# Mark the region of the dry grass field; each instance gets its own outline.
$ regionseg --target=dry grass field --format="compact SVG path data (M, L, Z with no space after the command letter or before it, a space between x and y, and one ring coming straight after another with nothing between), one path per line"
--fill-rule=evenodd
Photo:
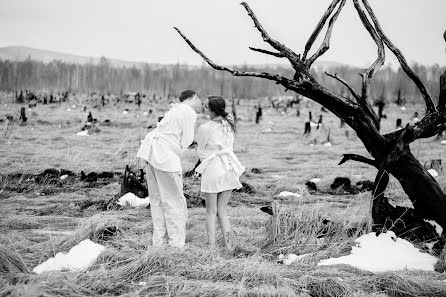
M234 255L224 252L221 237L217 249L211 250L206 246L205 211L203 207L189 208L185 250L151 248L151 218L149 209L120 208L107 211L100 206L120 192L120 179L118 175L101 183L85 183L76 178L69 178L56 184L36 182L25 178L12 179L5 176L17 173L38 174L48 168L67 169L76 173L96 171L123 172L126 164L133 165L140 140L148 131L143 111L153 108L144 102L139 110L134 104L87 108L100 123L107 119L111 120L111 126L99 125L101 132L91 136L76 136L87 118L81 98L73 98L67 103L38 106L27 111L28 121L26 126L15 126L10 138L0 138L0 244L19 255L26 267L22 271L0 275L0 296L290 296L446 296L446 273L407 271L375 273L360 270L346 265L317 266L321 259L348 254L355 238L344 235L347 227L362 226L357 235L369 231L371 192L364 192L356 195L310 194L304 184L312 178L321 178L318 188L328 190L335 177L348 177L355 183L361 180L374 180L376 170L363 164L351 162L338 166L344 152L368 155L352 129L339 127L339 120L331 114L321 112L319 105L311 104L301 110L301 117L296 117L294 110L285 115L265 107L262 122L256 126L252 107L256 102L243 101L236 111L240 117L235 147L236 154L247 169L241 180L254 186L255 194L234 193L229 211L237 248ZM38 275L25 272L59 252L66 252L77 243L88 238L107 247L92 267L82 272L55 272ZM430 139L413 143L412 150L422 163L431 159L445 159L445 146ZM383 121L383 132L391 132L399 116L407 124L416 109L422 116L423 106L408 105L405 112L392 105L385 110L388 118ZM311 136L303 137L304 125L308 110L312 110L314 119L323 114L324 128L317 130L313 128ZM319 240L316 233L325 217L338 224L335 236ZM386 194L395 203L408 205L405 195L397 181L392 179ZM276 262L280 253L312 254L288 266ZM185 178L185 192L195 197L199 196L199 179ZM9 113L18 114L19 107L2 98L0 108L0 119ZM274 201L279 201L281 213L274 218L260 210L261 206L269 205ZM194 150L188 150L183 157L183 171L190 170L197 160ZM282 190L300 193L302 198L277 197ZM445 173L440 173L438 180L444 190L446 186ZM323 146L329 128L332 146ZM260 168L264 173L252 173L251 168ZM117 231L107 236L110 227ZM129 109L128 115L122 113L125 108Z

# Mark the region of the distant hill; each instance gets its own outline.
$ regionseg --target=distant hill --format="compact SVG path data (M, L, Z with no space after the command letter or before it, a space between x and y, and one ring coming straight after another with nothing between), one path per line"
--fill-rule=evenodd
M33 60L40 61L46 63L48 63L54 60L59 60L67 63L80 64L84 64L91 63L95 64L99 63L100 57L88 57L77 55L53 51L47 50L37 49L28 47L20 46L9 46L5 47L0 47L0 58L4 60L9 60L14 61L18 60L21 61L26 60L29 56ZM111 65L118 67L132 67L134 66L138 68L142 67L143 62L136 62L113 59L107 58Z
M29 56L33 60L44 62L44 63L48 63L54 60L59 60L67 63L80 64L85 64L89 63L98 64L101 57L89 57L65 53L22 46L8 46L6 47L0 47L0 59L6 60L17 61L15 60L21 61L26 60ZM140 68L146 63L142 62L135 62L116 59L113 59L106 57L112 66L117 67L133 67ZM324 70L338 66L345 65L341 63L329 61L316 61L314 65L317 68ZM259 67L287 67L287 64L271 64L263 65L258 64L250 66ZM148 63L152 66L162 66L158 63ZM194 69L194 64L189 66Z

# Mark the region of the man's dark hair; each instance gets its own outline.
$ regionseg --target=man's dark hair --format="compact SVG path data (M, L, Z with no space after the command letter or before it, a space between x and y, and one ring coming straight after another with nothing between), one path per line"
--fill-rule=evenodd
M193 90L185 90L187 91L183 91L180 95L179 98L180 102L182 102L187 99L195 95L197 95L197 93Z

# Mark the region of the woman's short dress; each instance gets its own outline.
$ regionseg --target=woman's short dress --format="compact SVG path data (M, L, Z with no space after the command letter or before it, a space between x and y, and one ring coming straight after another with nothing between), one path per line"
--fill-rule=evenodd
M201 173L201 192L206 193L218 193L229 190L242 188L239 179L245 168L236 157L233 151L234 133L226 119L218 122L212 121L205 123L199 127L197 139L198 149L198 155L202 163L196 168L196 172Z

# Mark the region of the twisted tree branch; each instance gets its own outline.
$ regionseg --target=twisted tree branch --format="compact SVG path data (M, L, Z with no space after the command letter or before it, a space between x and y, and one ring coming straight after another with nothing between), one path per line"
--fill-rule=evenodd
M274 52L262 49L251 47L248 48L252 50L253 51L254 51L262 53L269 55L270 55L280 58L285 58L286 56L281 53Z
M366 71L362 76L363 77L362 90L362 97L366 100L368 99L369 95L370 80L374 75L380 68L384 63L385 59L385 55L384 46L382 41L376 33L375 29L369 21L363 10L361 8L359 4L358 0L354 0L354 5L358 13L363 24L376 44L378 49L378 57L374 62Z
M362 9L359 4L358 0L353 0L354 6L357 11L363 25L365 27L376 44L378 48L378 56L374 63L368 68L364 74L361 74L362 78L362 93L360 103L371 116L378 130L380 126L379 119L372 107L369 98L369 89L372 77L379 69L384 63L385 57L384 46L382 41L379 37Z
M264 41L271 45L271 46L282 54L289 60L294 69L298 72L305 67L300 58L300 56L295 53L285 45L273 39L269 35L260 23L255 15L249 6L246 2L242 2L241 4L245 9L250 17L253 21L255 26L261 34Z
M327 29L326 34L322 43L318 50L306 61L305 62L306 68L310 68L314 61L325 53L329 48L330 44L330 40L334 24L338 17L342 9L345 4L346 0L342 0L336 12L331 18ZM307 52L304 53L304 59L307 53ZM333 2L338 2L338 0L336 0Z
M408 65L403 55L399 49L392 43L384 33L376 17L367 0L362 0L363 3L375 26L377 32L380 37L384 42L388 48L392 51L397 58L402 68L408 76L415 84L421 93L424 99L426 105L427 113L432 113L436 111L435 105L427 90L421 81L417 74L416 75Z
M343 84L345 86L346 86L355 99L358 101L360 100L359 96L352 86L346 81L342 78L336 73L333 75L327 72L325 72L326 75L331 77L337 80Z
M265 72L249 72L241 71L231 68L223 66L217 64L212 61L206 56L197 48L194 45L178 28L174 27L174 28L192 49L197 53L213 68L217 70L221 70L229 72L235 76L247 76L264 78L270 80L276 81L277 83L282 85L288 88L293 85L293 81L279 75L275 75Z
M442 132L446 130L446 111L439 111L439 112L428 114L420 121L412 125L410 125L404 130L407 130L405 140L406 143L410 143L418 139L429 138L437 135ZM385 138L392 142L399 138L403 130L398 130L384 135Z
M305 49L302 57L302 61L305 61L307 55L318 35L322 29L325 24L326 21L333 11L340 0L333 0L332 2L320 20L315 29L308 40L305 46Z
M343 154L343 158L342 159L338 165L341 165L346 162L350 160L351 160L364 163L375 167L379 169L379 165L377 161L372 159L367 158L359 155L353 154Z

